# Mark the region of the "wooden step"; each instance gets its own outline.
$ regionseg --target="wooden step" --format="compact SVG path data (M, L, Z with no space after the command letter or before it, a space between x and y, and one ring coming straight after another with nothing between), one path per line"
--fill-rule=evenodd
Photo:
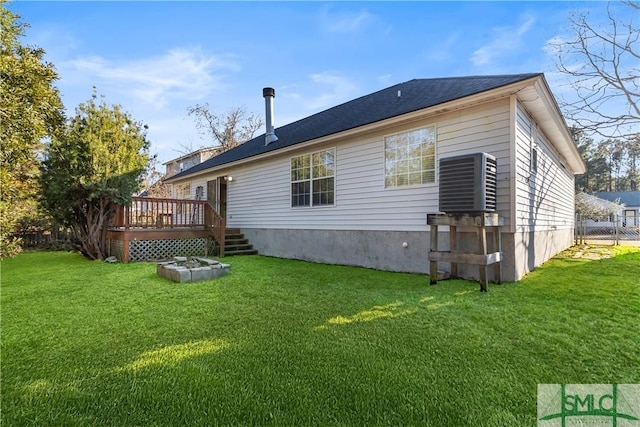
M259 252L253 248L248 239L245 238L244 235L239 228L227 228L225 231L225 256L242 255L254 255Z
M234 250L227 250L225 247L225 256L244 255L254 255L258 254L258 251L254 249Z
M225 243L225 252L240 250L246 250L253 249L252 245L248 243L240 244L229 244Z
M248 239L225 239L225 245L229 246L230 245L239 245L250 244Z

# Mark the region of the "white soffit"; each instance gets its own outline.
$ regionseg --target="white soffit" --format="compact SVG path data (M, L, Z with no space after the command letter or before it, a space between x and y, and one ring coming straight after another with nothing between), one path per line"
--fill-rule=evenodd
M571 168L574 174L582 174L586 172L586 166L579 152L553 97L546 84L542 78L538 78L533 85L529 85L518 91L517 96L519 101L533 117L545 134L550 140L550 142Z

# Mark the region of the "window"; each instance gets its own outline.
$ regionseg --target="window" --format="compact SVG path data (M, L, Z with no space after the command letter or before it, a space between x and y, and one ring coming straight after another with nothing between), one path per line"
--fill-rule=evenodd
M335 170L335 148L321 151L291 158L291 207L320 206L333 205L335 192L334 186Z
M436 135L435 126L392 135L384 138L385 144L385 187L395 187L411 185L435 183L435 175Z
M196 200L202 200L204 197L204 187L202 186L197 186L196 189L195 194Z
M538 169L538 149L536 145L533 145L531 149L531 159L530 170L532 173L536 173Z
M176 199L189 199L190 197L190 183L185 183L187 184L180 184L176 185L175 189L176 193Z

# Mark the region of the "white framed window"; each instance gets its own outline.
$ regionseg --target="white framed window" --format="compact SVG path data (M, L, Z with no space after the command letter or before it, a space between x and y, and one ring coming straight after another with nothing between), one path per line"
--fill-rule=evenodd
M530 133L530 155L529 170L532 175L536 174L538 169L538 162L539 146L537 142L539 138L537 126L532 125Z
M435 124L427 127L384 137L385 151L385 187L399 187L403 186L435 183L436 179L436 131Z
M175 186L176 196L175 194L176 199L190 199L190 183L187 183L183 184L178 184Z
M291 158L290 164L291 178L291 207L332 206L335 204L335 149L332 148Z

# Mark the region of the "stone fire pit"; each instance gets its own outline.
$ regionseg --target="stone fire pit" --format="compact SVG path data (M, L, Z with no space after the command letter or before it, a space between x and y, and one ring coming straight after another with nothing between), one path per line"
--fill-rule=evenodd
M176 282L194 282L214 279L227 274L230 272L230 265L221 263L216 260L206 258L192 257L174 257L171 261L157 263L157 274L160 276Z

